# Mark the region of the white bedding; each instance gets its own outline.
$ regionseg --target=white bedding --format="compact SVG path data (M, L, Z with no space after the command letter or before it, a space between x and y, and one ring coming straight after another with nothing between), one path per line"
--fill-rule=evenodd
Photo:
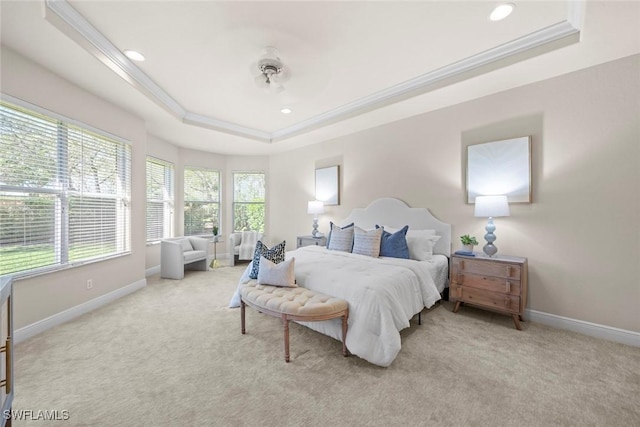
M409 326L410 319L425 307L429 308L440 299L440 294L431 275L442 270L442 261L418 261L386 257L374 258L368 256L329 250L319 246L307 246L287 253L286 258L296 257L295 275L298 285L346 300L349 304L349 325L346 344L350 352L376 365L389 366L402 348L399 331ZM301 323L310 328L341 341L341 327L340 318L327 321ZM249 282L250 264L240 280L240 284ZM240 302L238 291L229 303L231 307L239 306Z

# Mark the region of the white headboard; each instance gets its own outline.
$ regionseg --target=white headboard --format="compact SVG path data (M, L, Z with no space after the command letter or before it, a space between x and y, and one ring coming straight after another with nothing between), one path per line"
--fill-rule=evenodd
M451 246L451 225L443 222L437 219L425 208L411 208L399 199L391 198L380 198L372 202L365 208L355 208L348 217L338 223L342 226L353 223L362 228L373 228L376 224L399 228L409 224L409 230L433 229L441 237L434 247L434 253L450 256Z

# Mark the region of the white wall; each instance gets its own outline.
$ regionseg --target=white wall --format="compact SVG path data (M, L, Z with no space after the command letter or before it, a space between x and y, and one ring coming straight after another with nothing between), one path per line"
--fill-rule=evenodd
M3 47L1 53L2 92L12 96L118 136L130 141L132 146L132 168L131 207L132 227L131 254L106 261L99 262L24 279L14 282L14 328L19 329L121 288L144 280L145 246L145 175L139 171L145 171L146 145L146 130L144 121L81 89L10 50ZM87 279L93 279L93 289L86 289Z
M454 250L458 247L458 236L469 233L482 240L486 220L473 217L473 206L464 202L464 154L467 143L533 134L533 204L512 204L510 217L497 219L497 245L501 253L529 257L529 309L631 331L640 332L640 165L640 55L631 57L421 115L315 145L272 156L270 162L270 230L274 241L286 239L288 248L295 248L295 236L310 233L312 219L306 212L306 202L314 197L314 168L329 158L341 159L341 205L328 208L320 222L322 231L328 232L328 222L346 216L352 208L365 206L373 199L385 196L396 197L415 207L428 207L436 217L453 225Z
M181 206L181 178L184 165L215 167L224 172L225 230L231 229L231 173L235 170L265 170L268 175L268 233L270 242L287 239L289 248L295 247L295 236L311 232L312 217L306 214L306 203L314 197L314 168L332 164L341 164L341 206L329 207L319 223L326 232L329 219L341 219L354 207L366 206L373 198L385 196L399 197L411 206L428 206L436 217L453 224L453 236L470 233L482 238L485 220L473 217L473 207L464 202L464 146L481 138L500 139L520 130L533 134L533 204L512 205L512 217L497 219L497 244L501 253L528 256L530 267L529 309L640 332L640 316L637 309L640 297L640 133L638 115L640 108L640 56L635 56L443 109L297 150L266 157L225 156L179 149L157 138L147 136L144 121L67 82L12 51L2 47L2 92L122 137L132 142L132 255L18 281L15 285L15 328L28 325L143 279L145 267L156 265L155 255L147 256L145 233L145 160L147 153L159 157L176 156L176 205ZM182 216L176 217L176 232L181 232ZM93 290L86 290L86 279L93 279Z
M229 156L188 149L179 148L156 137L150 137L148 147L149 154L174 163L175 167L175 193L174 226L176 236L183 235L184 227L184 219L182 206L184 205L184 167L200 167L219 170L221 175L221 225L220 229L221 237L220 242L217 246L217 254L220 258L227 256L226 238L232 229L233 175L233 171L258 171L268 173L269 165L267 156ZM153 271L159 267L160 261L160 244L147 245L145 268Z
M145 270L159 267L160 245L146 245L146 155L175 163L176 207L174 218L176 235L183 234L183 172L185 166L205 167L220 170L222 179L223 229L226 234L232 228L232 171L263 171L268 173L269 165L267 156L228 156L191 150L182 149L156 136L147 135L144 121L59 77L15 52L2 46L2 93L6 94L132 141L132 231L131 254L107 261L98 262L16 281L14 285L15 329L27 327L67 311L77 313L79 306L96 306L87 302L94 300L104 300L105 295L131 285L145 284ZM93 279L92 290L85 289L87 279ZM218 245L218 249L223 249L225 245ZM43 330L38 326L32 330ZM59 318L70 318L66 315Z

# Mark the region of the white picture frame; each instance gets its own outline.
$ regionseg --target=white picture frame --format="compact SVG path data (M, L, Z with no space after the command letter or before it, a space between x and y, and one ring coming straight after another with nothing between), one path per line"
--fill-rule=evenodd
M324 202L324 205L340 205L339 192L339 166L333 166L315 169L315 199Z
M507 195L509 203L531 203L531 136L524 136L515 138L472 145L467 146L467 203L475 203L475 197L479 195Z

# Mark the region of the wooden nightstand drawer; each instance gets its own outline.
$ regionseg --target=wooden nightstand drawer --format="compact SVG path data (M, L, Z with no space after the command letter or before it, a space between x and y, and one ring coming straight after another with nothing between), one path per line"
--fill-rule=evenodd
M519 296L521 293L521 288L520 281L512 279L492 276L487 276L474 274L458 273L456 277L451 279L459 285L460 285L483 289L491 291Z
M471 304L486 307L493 308L500 311L506 311L510 313L520 313L520 297L502 293L487 291L469 287L460 286L453 284L450 290L450 299L452 292L455 296L455 298Z
M482 260L478 260L463 258L454 258L453 261L455 270L460 272L473 273L479 275L491 276L503 278L511 278L519 280L521 275L521 269L520 265L502 262L489 262Z

